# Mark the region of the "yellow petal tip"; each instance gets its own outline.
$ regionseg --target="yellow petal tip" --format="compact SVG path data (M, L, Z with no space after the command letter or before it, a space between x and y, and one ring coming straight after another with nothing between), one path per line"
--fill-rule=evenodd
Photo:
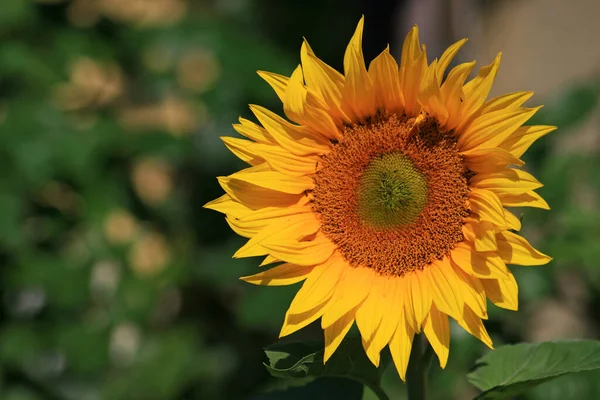
M287 336L292 333L289 329L285 329L288 327L284 325L281 330L278 337L280 339L286 336Z

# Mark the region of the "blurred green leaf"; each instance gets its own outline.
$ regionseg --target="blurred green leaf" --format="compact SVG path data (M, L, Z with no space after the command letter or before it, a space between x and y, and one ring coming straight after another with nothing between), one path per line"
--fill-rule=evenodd
M202 369L202 363L206 361L194 332L183 329L174 329L167 333L149 338L143 343L136 361L131 367L121 369L120 373L113 376L106 386L103 398L112 399L139 399L158 400L179 398L177 394L179 389L192 381L199 379Z
M31 361L41 350L40 339L37 334L34 326L27 324L12 324L7 326L0 331L0 357L3 364L16 365Z
M23 240L23 231L21 227L22 208L22 203L18 195L17 193L0 193L0 210L3 210L0 214L0 243L11 248L16 246Z
M270 374L278 378L291 379L296 379L310 377L343 377L357 381L369 387L378 387L383 368L377 369L366 356L359 338L347 338L340 345L332 357L324 365L323 360L324 352L323 343L291 342L280 342L269 346L264 350L270 362L265 365Z
M289 387L284 390L275 390L252 397L248 400L304 400L308 399L315 400L359 400L364 399L363 394L364 388L362 384L358 382L349 381L343 378L327 377L311 381L307 383L302 381L303 386L295 387ZM300 381L298 378L293 381Z
M59 325L54 328L54 338L59 349L66 356L72 371L84 373L92 373L97 370L105 368L109 365L108 358L108 351L109 339L106 333L107 329L99 329L88 323L88 324Z
M553 101L550 102L528 123L533 125L538 123L549 124L558 126L562 130L567 130L582 122L596 109L600 95L600 84L593 82L581 82L571 87L564 92Z
M280 328L287 310L298 289L295 284L289 286L285 286L269 288L271 290L263 290L266 288L256 287L249 287L246 289L247 293L243 302L240 303L237 311L240 322L247 326L255 328L270 328L277 331ZM240 281L239 285L248 285Z
M2 0L2 12L0 12L0 32L26 23L33 17L35 9L32 1L28 0Z
M529 398L537 400L555 400L578 399L594 399L598 398L598 382L600 382L600 370L593 370L591 371L585 371L575 374L568 374L531 389L527 394Z
M11 269L7 275L7 281L10 286L15 289L32 288L39 288L43 289L47 296L48 302L53 306L67 309L75 309L86 303L89 295L89 289L87 283L89 276L89 271L84 269L78 268L50 255L41 253L38 253L34 256L24 257L21 264ZM71 282L77 282L80 284L75 285Z
M2 392L2 400L44 400L42 397L34 393L34 391L21 387L14 387Z
M571 373L600 369L600 341L575 340L573 341L564 341L537 343L523 343L499 347L487 354L477 361L473 371L466 376L470 382L483 392L475 399L502 399L516 395L532 387L552 379Z

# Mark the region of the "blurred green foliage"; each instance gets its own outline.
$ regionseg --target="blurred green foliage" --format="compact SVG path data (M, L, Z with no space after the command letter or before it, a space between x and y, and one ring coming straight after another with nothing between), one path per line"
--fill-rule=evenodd
M201 207L222 193L214 177L228 174L241 167L217 137L232 134L231 125L239 115L248 117L247 103L258 103L279 111L274 94L254 73L258 68L288 75L296 65L301 38L304 34L324 60L339 68L345 45L361 12L354 1L341 10L331 2L220 1L2 0L0 7L0 161L0 398L4 400L135 400L259 398L315 398L322 392L325 398L354 398L363 388L336 380L312 382L302 391L278 392L284 385L270 378L262 364L265 359L262 348L276 339L282 318L297 287L260 288L240 283L237 278L254 270L257 260L230 260L242 240L231 233L222 217ZM523 312L512 313L491 308L489 328L496 344L531 339L531 310L552 300L576 312L585 335L593 336L599 319L594 310L600 300L600 239L600 161L596 153L558 152L556 143L564 143L598 109L598 82L581 82L565 93L557 93L535 122L560 125L560 130L533 146L526 161L546 185L541 191L553 208L552 213L525 210L526 236L556 258L550 267L517 270ZM448 369L432 371L433 399L460 398L471 390L463 373L483 353L483 346L459 329L455 329ZM600 393L598 375L585 374L540 386L530 399L592 398ZM385 389L395 398L402 398L405 389L392 368L384 374ZM383 42L364 49L369 56L385 47ZM581 292L571 293L568 279L572 278ZM333 31L328 21L337 21Z
M219 10L213 3L178 1L147 2L3 0L0 15L0 251L3 307L0 321L0 398L10 400L43 399L162 399L239 397L257 390L268 374L260 369L263 345L271 340L245 303L241 304L237 278L249 264L229 261L236 242L217 215L205 215L200 206L218 193L214 177L234 168L217 136L229 131L238 113L249 101L270 103L270 89L254 76L258 67L289 71L293 64L262 37L245 33L254 28L241 18L246 9Z

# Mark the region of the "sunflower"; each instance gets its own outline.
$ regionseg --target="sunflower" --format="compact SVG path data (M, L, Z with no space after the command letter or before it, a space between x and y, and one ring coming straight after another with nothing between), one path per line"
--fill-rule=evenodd
M325 338L324 362L330 358L355 321L367 356L378 367L382 349L388 345L399 375L404 380L413 339L416 333L424 333L444 368L449 355L449 317L491 348L493 344L481 320L487 318L486 297L499 308L518 309L518 286L507 264L542 265L551 261L516 233L521 229L520 219L504 207L550 207L534 190L543 185L520 167L524 164L519 158L535 140L555 129L550 126L521 126L541 108L521 107L534 93L517 92L486 100L500 64L500 54L466 83L475 61L458 65L445 74L450 63L467 39L456 42L429 65L425 47L419 44L417 25L406 35L399 66L387 48L366 67L362 51L362 18L345 52L343 75L316 57L306 40L301 46L301 63L289 77L258 71L282 101L286 119L260 106L249 106L261 125L242 118L233 128L249 140L223 137L224 144L251 167L218 179L226 194L204 206L225 214L231 229L249 240L233 257L267 256L261 265L279 264L242 280L258 285L288 285L303 281L285 316L280 336L287 336L320 318Z

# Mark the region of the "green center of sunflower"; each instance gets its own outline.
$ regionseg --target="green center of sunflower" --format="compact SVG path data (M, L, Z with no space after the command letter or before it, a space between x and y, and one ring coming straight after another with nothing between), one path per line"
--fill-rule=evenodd
M415 221L427 203L427 183L423 175L412 163L408 157L396 152L387 154L375 159L368 165L359 181L358 190L358 211L366 223L372 227L381 229L397 227L407 225Z

